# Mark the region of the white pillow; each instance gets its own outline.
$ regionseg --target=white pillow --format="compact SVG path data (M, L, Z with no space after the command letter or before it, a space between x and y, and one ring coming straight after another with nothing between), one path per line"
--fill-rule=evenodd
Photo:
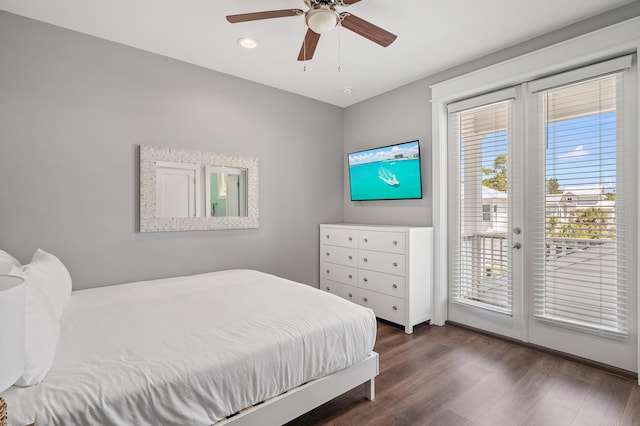
M23 271L28 277L31 284L39 289L45 298L50 304L53 310L55 317L59 320L68 301L72 290L72 281L69 272L59 259L55 256L38 248L32 259L31 263L23 266Z
M18 268L22 268L22 264L14 257L5 251L1 250L0 251L0 264L6 264L14 266ZM9 269L11 268L7 268L7 270Z
M19 275L25 278L25 354L23 374L14 385L19 386L29 386L37 384L44 380L53 363L56 348L60 333L60 323L47 299L36 283L19 269L14 267L10 274Z

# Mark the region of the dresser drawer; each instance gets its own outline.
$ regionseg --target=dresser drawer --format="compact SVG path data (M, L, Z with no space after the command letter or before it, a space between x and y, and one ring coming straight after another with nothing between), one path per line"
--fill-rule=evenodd
M398 324L405 325L405 300L390 296L370 291L360 288L358 298L358 303L374 310L376 316Z
M320 244L358 248L358 238L356 230L325 227L321 227Z
M323 279L321 279L320 288L322 290L336 295L345 299L353 302L357 302L359 289L355 287L340 283Z
M405 244L406 238L404 233L394 232L368 231L360 231L358 234L359 240L358 247L361 249L403 254L405 253Z
M394 275L371 271L363 269L359 271L359 280L358 278L359 287L365 289L393 296L404 299L406 292L406 284L404 276Z
M338 264L349 266L357 267L358 263L358 251L356 248L342 247L338 246L322 245L320 248L320 257L321 261Z
M358 264L359 268L397 275L405 275L406 268L405 261L405 255L364 250L359 250L359 259Z
M321 279L326 279L349 285L356 287L358 282L358 269L354 267L350 267L326 262L321 262L320 268L320 275Z

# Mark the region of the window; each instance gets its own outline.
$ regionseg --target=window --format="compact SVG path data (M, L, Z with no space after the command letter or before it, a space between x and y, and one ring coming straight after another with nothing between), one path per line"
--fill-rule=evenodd
M627 256L625 230L629 226L624 215L625 197L629 188L625 187L625 176L628 172L621 162L624 154L624 93L620 71L570 83L536 91L540 131L539 143L544 153L542 160L545 181L555 180L561 190L571 191L573 197L567 197L566 211L562 216L557 214L556 197L547 190L542 196L537 217L544 222L545 232L537 246L534 286L534 315L541 320L601 333L626 334L628 330L627 295L627 272L630 260Z
M491 219L491 205L487 204L483 204L482 207L483 222L484 221L490 221Z
M509 99L484 104L481 98L478 106L466 101L450 105L450 130L452 154L458 163L455 171L460 202L455 221L454 261L450 265L453 284L450 288L452 300L459 303L477 306L485 309L510 314L512 307L512 292L510 276L510 260L507 231L508 225L507 216L509 191L508 148L511 131L511 113L513 100ZM504 206L505 214L491 216L493 200L499 200ZM512 91L495 93L497 97L512 96Z

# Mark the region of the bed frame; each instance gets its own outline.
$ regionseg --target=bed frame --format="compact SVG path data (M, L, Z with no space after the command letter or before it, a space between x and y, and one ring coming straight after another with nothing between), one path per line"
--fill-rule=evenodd
M379 355L373 351L368 357L348 368L326 377L314 380L253 407L249 408L230 418L217 422L214 426L248 426L281 425L288 422L338 396L364 383L364 395L367 400L375 400L375 378L379 373Z
M348 368L326 377L314 380L262 403L244 410L232 417L215 423L215 426L252 426L281 425L296 418L334 398L364 383L364 395L367 400L375 400L375 378L379 373L379 355L373 351L368 357ZM6 426L6 405L2 405L5 401L0 397L0 426Z
M379 373L379 355L373 351L368 357L350 367L323 378L314 380L262 403L244 410L232 417L215 423L215 426L251 426L282 425L344 393L364 383L364 395L367 400L375 400L375 378ZM0 426L6 426L7 422L5 401L0 397Z

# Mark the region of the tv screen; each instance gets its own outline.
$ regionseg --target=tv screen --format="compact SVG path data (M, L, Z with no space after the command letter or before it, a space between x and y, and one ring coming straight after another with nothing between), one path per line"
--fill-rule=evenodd
M420 156L419 140L356 152L348 154L350 192L352 201L410 199L422 199Z

